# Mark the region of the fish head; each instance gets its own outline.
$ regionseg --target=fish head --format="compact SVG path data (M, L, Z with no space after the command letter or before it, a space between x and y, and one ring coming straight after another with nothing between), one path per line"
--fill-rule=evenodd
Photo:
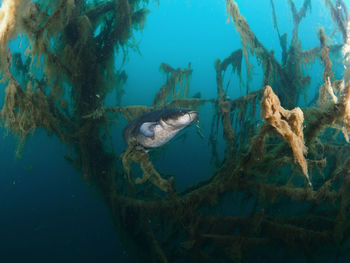
M186 109L175 109L167 116L163 117L161 121L166 124L166 125L174 128L175 129L181 129L186 127L190 125L199 119L199 113L195 111Z

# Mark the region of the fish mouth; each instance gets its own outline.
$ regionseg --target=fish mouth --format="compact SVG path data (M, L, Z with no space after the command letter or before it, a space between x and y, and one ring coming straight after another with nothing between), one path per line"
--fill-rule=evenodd
M192 123L198 120L200 116L198 112L196 111L190 111L187 113L190 119L191 124Z

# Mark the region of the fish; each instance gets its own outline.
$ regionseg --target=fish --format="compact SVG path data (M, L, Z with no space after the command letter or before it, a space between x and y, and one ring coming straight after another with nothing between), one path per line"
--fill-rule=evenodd
M150 149L159 147L165 144L173 138L177 133L199 120L199 113L196 111L180 108L170 108L168 109L164 109L154 110L144 114L132 121L124 128L123 135L126 146L135 145L137 150L143 150L147 152Z
M202 93L199 92L195 93L192 97L192 98L196 98L200 99L201 98L201 94Z

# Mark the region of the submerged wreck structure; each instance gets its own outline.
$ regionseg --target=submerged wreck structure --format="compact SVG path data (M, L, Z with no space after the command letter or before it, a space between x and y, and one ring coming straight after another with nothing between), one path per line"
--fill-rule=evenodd
M282 51L281 61L259 41L234 0L226 0L227 13L241 39L241 47L226 58L215 60L217 98L189 97L191 66L176 69L165 63L160 66L166 77L166 82L155 95L152 106L120 106L128 71L114 69L115 60L126 57L129 49L137 48L133 36L134 30L141 30L148 13L146 0L109 0L105 1L61 0L3 0L0 10L0 65L2 80L6 87L0 116L2 124L19 139L17 154L21 153L27 137L39 128L57 136L61 142L74 150L74 155L66 159L79 170L86 181L96 186L110 210L114 222L127 246L138 248L145 262L248 262L258 257L273 261L277 255L273 251L277 248L293 260L293 254L312 262L331 253L336 260L349 255L350 225L350 147L349 143L350 121L350 23L347 7L342 0L316 1L327 8L327 14L334 20L334 34L341 36L339 44L329 44L324 28L318 30L319 46L306 50L302 50L298 32L300 23L311 11L312 0L304 0L299 10L293 0L287 0L294 23L290 44L286 34L280 34L273 0L270 1L274 24ZM209 142L217 169L211 177L179 193L174 186L173 178L158 171L147 153L130 148L118 157L108 145L110 121L118 115L129 121L151 110L169 107L181 107L196 110L206 103L213 104L212 126ZM299 109L298 98L310 86L310 77L303 72L303 65L313 67L316 58L322 63L323 70L318 91L308 105ZM246 96L232 99L228 98L224 74L229 70L246 80ZM263 82L260 89L250 91L249 82L252 78L252 56L263 70ZM332 66L339 56L346 70L338 80ZM117 95L116 107L106 107L105 102L106 95L113 92ZM10 40L21 38L21 49L15 52L9 49ZM133 178L132 163L138 163L143 172L142 178ZM218 138L225 141L224 159L220 160L218 153ZM222 207L240 212L233 214L222 212ZM241 76L244 64L246 77Z

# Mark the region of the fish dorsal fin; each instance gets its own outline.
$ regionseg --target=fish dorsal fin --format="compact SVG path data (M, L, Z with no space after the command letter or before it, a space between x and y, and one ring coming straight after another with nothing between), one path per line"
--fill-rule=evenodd
M154 137L154 129L157 124L157 122L147 122L143 123L140 127L140 131L144 136L149 137Z

